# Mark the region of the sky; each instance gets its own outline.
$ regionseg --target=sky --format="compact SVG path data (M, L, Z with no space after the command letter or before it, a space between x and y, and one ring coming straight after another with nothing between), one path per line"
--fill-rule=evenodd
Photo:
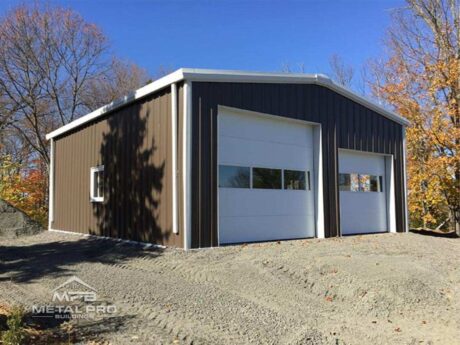
M405 6L403 1L395 0L275 1L232 1L228 0L212 1L199 0L195 1L98 0L47 0L51 4L57 4L74 9L88 21L97 24L109 38L115 54L147 69L153 75L161 65L173 70L181 67L262 71L281 71L283 64L290 64L294 69L300 64L304 65L305 72L330 74L329 59L332 54L339 54L346 63L358 69L369 59L383 54L383 38L390 21L391 10ZM0 11L2 15L22 1L0 0Z

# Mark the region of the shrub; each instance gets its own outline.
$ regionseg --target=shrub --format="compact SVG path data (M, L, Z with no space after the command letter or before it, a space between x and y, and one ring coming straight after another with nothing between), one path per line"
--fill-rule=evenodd
M7 322L8 330L4 332L1 337L1 340L4 345L20 345L24 342L25 338L25 331L23 327L23 319L24 313L23 309L19 307L16 307L12 309L11 313L8 317Z

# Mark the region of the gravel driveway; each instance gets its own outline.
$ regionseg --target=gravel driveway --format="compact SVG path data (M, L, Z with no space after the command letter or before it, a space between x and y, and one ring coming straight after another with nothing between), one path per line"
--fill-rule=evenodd
M26 305L49 302L54 288L74 275L97 289L98 298L117 306L117 315L92 321L75 321L75 326L85 330L83 339L100 339L116 344L331 344L460 344L460 240L409 234L384 234L322 240L304 240L237 246L191 251L145 249L109 240L99 240L64 234L46 232L38 235L0 242L0 302Z

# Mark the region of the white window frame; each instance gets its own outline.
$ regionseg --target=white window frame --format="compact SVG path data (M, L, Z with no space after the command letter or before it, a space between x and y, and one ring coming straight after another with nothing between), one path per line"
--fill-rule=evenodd
M101 166L91 167L90 172L90 198L91 202L103 202L104 200L104 196L96 196L94 195L95 189L95 173L98 172L104 172L104 165L99 165Z

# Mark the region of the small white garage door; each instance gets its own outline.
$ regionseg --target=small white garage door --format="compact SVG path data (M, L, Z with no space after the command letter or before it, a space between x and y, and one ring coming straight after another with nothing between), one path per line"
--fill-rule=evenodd
M315 237L313 177L313 128L303 123L271 116L237 112L220 108L218 118L219 210L219 240L220 244L298 238Z
M385 156L374 154L363 153L355 151L345 151L339 150L339 173L340 215L341 229L342 235L352 234L388 232L387 219L387 197L385 171Z

